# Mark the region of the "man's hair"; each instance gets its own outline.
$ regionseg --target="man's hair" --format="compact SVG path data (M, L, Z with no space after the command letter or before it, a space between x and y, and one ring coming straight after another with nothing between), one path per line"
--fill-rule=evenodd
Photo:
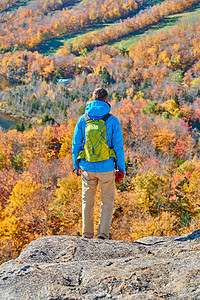
M94 90L93 94L93 98L94 100L98 100L105 101L108 96L108 95L107 91L103 88L98 88Z

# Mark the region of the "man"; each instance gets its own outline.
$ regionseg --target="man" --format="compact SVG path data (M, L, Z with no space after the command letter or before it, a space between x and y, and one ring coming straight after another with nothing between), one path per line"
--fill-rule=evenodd
M74 167L74 172L78 175L82 175L82 236L86 238L93 238L94 234L94 200L98 183L99 183L101 191L101 212L98 230L98 238L105 239L109 239L110 235L109 234L112 218L114 205L115 191L115 179L118 183L125 177L125 162L123 144L123 138L120 124L118 120L115 116L109 114L111 109L108 100L108 94L106 90L102 88L96 88L93 93L93 101L89 102L85 110L85 115L80 117L76 126L73 138L72 152ZM93 162L85 156L86 141L87 141L85 134L88 126L87 120L99 120L91 122L96 122L97 126L102 125L99 123L104 123L106 127L106 138L100 138L107 141L108 148L111 154L107 159L98 161L99 155L94 154ZM118 171L115 172L115 160ZM100 130L97 129L97 135Z

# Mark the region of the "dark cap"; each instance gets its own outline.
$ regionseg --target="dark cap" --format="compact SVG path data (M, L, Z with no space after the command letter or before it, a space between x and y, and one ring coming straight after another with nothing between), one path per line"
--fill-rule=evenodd
M93 99L95 100L99 100L104 101L108 98L108 94L106 90L103 88L98 88L94 90L93 95Z

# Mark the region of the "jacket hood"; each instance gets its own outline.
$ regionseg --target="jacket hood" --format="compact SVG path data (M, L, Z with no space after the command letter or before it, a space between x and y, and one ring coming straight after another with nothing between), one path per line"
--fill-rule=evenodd
M95 100L93 101L88 103L87 108L86 106L85 112L90 118L95 119L99 119L103 117L109 113L111 109L109 104L103 101L99 100Z

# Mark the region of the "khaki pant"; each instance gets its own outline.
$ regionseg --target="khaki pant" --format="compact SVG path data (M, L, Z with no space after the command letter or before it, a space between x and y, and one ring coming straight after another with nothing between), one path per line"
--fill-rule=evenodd
M112 218L114 205L115 191L115 171L99 173L95 172L83 171L82 174L82 219L83 223L82 228L82 233L83 237L92 238L94 235L94 201L98 183L99 183L101 191L101 212L98 230L98 237L103 237L107 239L109 238L109 234Z

